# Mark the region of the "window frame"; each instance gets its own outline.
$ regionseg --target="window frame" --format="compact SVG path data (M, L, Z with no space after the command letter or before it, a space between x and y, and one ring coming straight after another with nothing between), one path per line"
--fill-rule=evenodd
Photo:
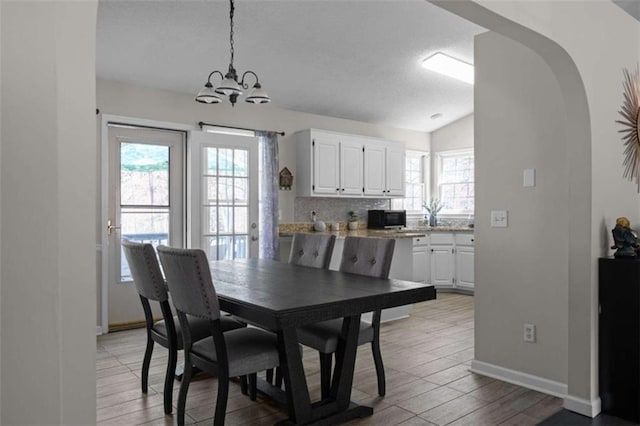
M435 162L434 187L434 193L437 198L441 200L441 191L443 167L443 159L454 157L471 157L474 162L474 174L473 179L471 182L475 188L475 154L473 148L464 148L466 149L461 149L442 151L436 152L434 156ZM467 217L474 214L474 210L465 210L443 209L437 216L454 217ZM475 209L475 189L474 191L473 201ZM462 183L469 183L467 182L459 182Z
M424 210L422 207L418 210L406 210L405 206L407 198L406 196L410 185L407 181L407 161L411 158L421 157L422 177L422 201L421 206L429 199L430 191L431 193L430 184L431 168L430 153L426 151L406 150L405 161L405 197L393 199L391 204L393 209L405 209L408 218L424 218Z

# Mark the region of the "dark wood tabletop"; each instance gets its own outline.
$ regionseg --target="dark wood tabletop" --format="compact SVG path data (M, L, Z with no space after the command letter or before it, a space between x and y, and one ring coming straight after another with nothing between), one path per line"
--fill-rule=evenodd
M393 279L376 278L321 269L303 267L270 260L258 259L245 259L230 261L211 261L211 269L214 283L221 305L221 309L258 322L265 327L275 330L290 326L297 326L329 319L343 317L370 311L404 305L435 298L435 290L433 286L420 283Z
M287 405L290 417L286 424L336 424L357 417L364 417L373 414L373 408L358 405L350 401L357 346L360 317L362 313L434 299L437 294L433 286L402 280L376 278L328 270L297 266L270 260L258 259L245 259L229 261L211 261L211 271L214 284L222 310L246 319L253 324L272 330L277 333L280 355L280 362L284 375ZM335 318L343 318L343 331L339 340L330 398L311 404L298 342L296 328L302 325ZM281 391L262 387L262 391L277 399Z

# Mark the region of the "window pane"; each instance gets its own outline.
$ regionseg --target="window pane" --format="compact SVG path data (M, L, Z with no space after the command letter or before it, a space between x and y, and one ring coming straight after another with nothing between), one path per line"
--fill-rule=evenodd
M248 152L245 150L234 150L234 175L243 177L248 176Z
M233 229L233 207L219 207L218 212L219 217L218 218L218 232L221 234L231 234Z
M204 207L203 210L203 228L205 234L216 234L218 231L217 220L218 222L217 213L217 207Z
M243 259L248 257L247 249L248 243L248 236L238 236L233 240L235 241L234 248L234 258L238 259Z
M231 203L233 200L233 178L224 178L220 177L222 178L218 178L218 198L221 203L227 202Z
M129 143L121 143L120 189L120 205L136 205L169 206L169 146Z
M244 234L248 233L248 228L247 224L248 220L248 211L247 207L235 207L234 212L235 210L234 225L234 234Z
M248 204L248 179L244 178L234 178L234 199L235 203L240 204Z
M218 170L217 163L217 148L205 148L204 152L205 156L205 174L216 175Z
M217 201L217 177L204 177L204 187L205 195L204 204L215 204Z
M233 149L218 149L218 174L222 176L232 176L233 172Z
M234 250L233 245L233 237L229 236L224 237L219 237L217 240L218 259L221 260L233 259Z

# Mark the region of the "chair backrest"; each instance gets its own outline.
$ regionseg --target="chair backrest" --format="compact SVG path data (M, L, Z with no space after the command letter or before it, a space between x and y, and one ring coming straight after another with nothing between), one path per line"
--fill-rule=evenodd
M203 250L195 249L180 249L163 246L158 246L157 250L165 273L167 284L171 293L173 303L176 309L183 313L197 317L212 320L220 319L220 310L217 296L213 284L207 258Z
M346 237L339 271L374 277L388 278L389 274L395 246L395 240L391 239L360 237Z
M153 301L163 302L168 300L168 296L163 276L154 250L151 244L136 243L124 239L121 244L131 272L132 277L138 292L142 296Z
M328 269L331 259L335 243L336 235L294 234L288 263L303 266Z

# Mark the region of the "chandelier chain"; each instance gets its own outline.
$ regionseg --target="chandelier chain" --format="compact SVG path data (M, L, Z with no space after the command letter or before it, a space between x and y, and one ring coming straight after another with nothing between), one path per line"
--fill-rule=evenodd
M233 68L234 56L234 9L235 9L233 0L230 0L230 54L231 56L230 63Z

